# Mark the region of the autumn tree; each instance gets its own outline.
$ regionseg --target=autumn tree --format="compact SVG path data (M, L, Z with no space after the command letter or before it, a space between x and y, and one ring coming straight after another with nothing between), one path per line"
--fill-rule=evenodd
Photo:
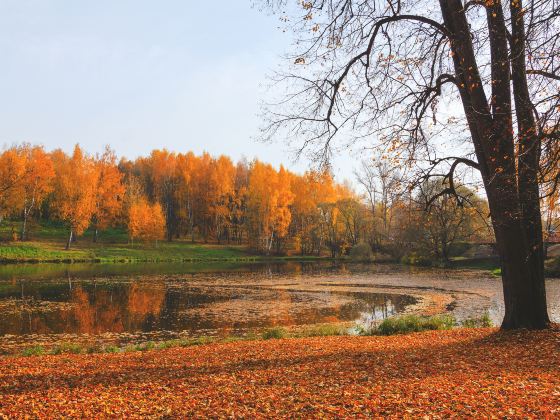
M157 241L164 238L165 234L165 217L160 203L150 204L145 199L141 199L136 203L132 204L128 210L128 231L132 242L136 239L147 241L155 241L157 246Z
M66 248L69 249L76 235L81 235L89 226L96 209L97 188L99 175L93 158L84 154L80 147L76 144L72 156L67 156L61 151L54 151L52 155L56 176L54 184L54 196L52 202L53 210L57 217L67 224L69 232Z
M293 194L290 187L290 180L291 174L282 167L277 171L270 165L255 161L252 166L247 194L247 213L249 233L253 246L266 252L270 253L275 242L279 252L283 239L287 236L291 218L291 213L289 207L293 200Z
M481 230L485 230L484 207L482 202L473 191L466 187L461 185L455 187L461 198L459 202L452 194L438 194L448 187L439 180L428 180L420 185L417 195L418 211L420 215L416 222L421 235L419 239L427 245L427 249L431 250L432 256L445 262L449 261L451 247L459 242L472 240Z
M125 190L125 186L123 182L123 175L117 166L115 153L107 146L104 153L95 160L95 169L97 172L97 180L95 200L95 206L92 218L94 233L94 242L97 242L99 230L103 230L116 224L121 213Z
M25 173L25 159L19 151L17 147L13 147L6 150L0 154L0 222L7 212L8 213L12 211L12 206L10 202L13 196L13 192L21 181Z
M243 159L237 163L235 170L234 187L233 196L229 203L230 233L231 239L238 243L242 243L246 229L245 230L246 220L246 206L247 194L249 183L249 177L250 171L249 164L246 159Z
M435 168L431 174L444 177L449 187L440 193L457 195L454 176L459 166L478 171L485 189L501 262L505 313L502 328L544 328L549 325L544 276L544 258L540 198L540 154L548 151L547 144L557 141L560 96L558 67L560 5L554 0L533 2L489 0L481 1L442 0L438 2L389 0L358 1L350 0L308 0L288 9L302 12L284 21L295 22L299 48L292 57L293 69L278 78L287 83L290 96L271 112L266 135L292 134L319 160L329 159L336 138L350 138L354 146L361 139L372 141L380 154L389 154L397 162Z
M166 224L167 240L172 241L174 236L178 236L178 205L177 201L178 177L176 169L176 155L164 149L162 150L153 150L149 158L150 173L154 197L160 203L165 215Z
M185 234L190 235L192 243L195 239L195 205L196 195L195 197L198 162L198 158L191 152L184 154L177 155L176 169L179 180L179 185L176 194L179 205L178 215L179 219L179 230Z

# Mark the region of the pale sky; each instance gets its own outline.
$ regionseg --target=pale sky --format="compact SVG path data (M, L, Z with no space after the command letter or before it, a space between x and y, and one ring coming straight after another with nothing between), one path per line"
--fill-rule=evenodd
M254 141L261 124L258 115L260 102L274 100L267 91L267 76L282 63L281 56L290 50L291 36L280 31L278 18L253 8L251 0L225 0L205 1L183 0L105 0L87 1L65 0L0 0L0 145L9 145L26 141L44 145L48 150L59 147L69 152L77 141L89 152L100 152L107 143L120 155L134 158L156 148L199 153L205 150L214 155L225 154L236 160L243 156L277 164L282 163L300 173L308 167L307 161L291 164L292 156L282 142L270 145ZM334 163L338 179L351 178L355 159L350 156L339 156Z

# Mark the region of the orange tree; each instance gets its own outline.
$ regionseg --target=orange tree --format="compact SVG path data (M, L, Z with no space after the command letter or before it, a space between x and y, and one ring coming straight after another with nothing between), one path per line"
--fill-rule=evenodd
M35 209L40 206L42 202L53 189L53 182L55 174L53 165L49 155L40 146L31 146L26 143L20 150L22 156L25 162L25 171L17 187L14 191L15 200L14 207L20 211L22 215L22 223L20 239L27 240L27 223L30 216Z
M94 233L94 242L97 242L99 229L105 229L116 224L121 213L125 191L125 186L123 182L123 175L117 166L115 154L108 146L102 155L95 160L95 168L97 172L97 179L95 199L95 205L92 218Z
M147 241L151 240L156 242L164 237L165 233L165 219L162 207L159 203L150 204L144 199L140 199L138 202L131 205L128 210L128 225L129 235L132 242L136 238Z
M98 171L96 169L94 160L85 154L77 144L71 157L58 150L51 154L56 174L54 185L54 191L51 203L54 212L58 218L67 224L69 231L66 249L69 249L76 235L81 235L89 226L95 211L97 192Z

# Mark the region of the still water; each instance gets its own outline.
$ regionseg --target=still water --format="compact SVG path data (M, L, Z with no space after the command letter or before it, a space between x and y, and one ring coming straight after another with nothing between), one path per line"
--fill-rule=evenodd
M496 326L500 324L504 311L501 280L487 271L423 269L388 264L370 265L289 262L274 264L257 263L249 264L230 263L196 264L74 264L0 265L0 354L31 342L46 344L64 341L97 340L122 343L190 336L246 334L274 326L298 328L314 324L333 323L368 326L385 318L402 313L428 315L449 313L459 321L488 313ZM547 295L551 320L560 322L560 278L547 279Z
M106 333L129 334L160 332L174 332L192 335L223 333L229 334L274 326L295 326L322 323L381 319L402 312L417 302L417 298L401 293L369 291L358 288L331 287L325 280L334 276L344 279L348 272L345 267L314 263L284 263L280 264L237 264L208 266L192 264L97 264L0 266L0 337L60 334L82 334L97 335Z

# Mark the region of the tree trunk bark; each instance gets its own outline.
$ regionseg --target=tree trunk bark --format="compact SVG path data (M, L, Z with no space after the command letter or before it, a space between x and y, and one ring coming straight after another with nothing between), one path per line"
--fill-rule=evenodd
M71 228L70 230L66 246L66 250L69 250L72 242L73 240L73 231Z
M547 308L545 289L545 280L543 272L539 267L542 262L531 257L525 241L520 241L519 238L523 233L521 226L511 226L511 228L499 228L497 234L502 238L498 243L501 261L503 290L505 311L502 328L509 329L527 328L532 329L544 329L550 325Z
M502 7L499 1L486 5L492 66L492 92L491 101L487 100L478 68L462 0L439 0L445 24L451 35L451 44L457 81L487 195L498 248L501 260L505 315L501 328L508 329L522 328L539 329L548 327L550 323L547 311L544 271L544 256L538 182L537 177L539 147L526 79L524 46L525 40L522 5L520 0L511 3L512 25L512 43L511 66L508 54L507 33ZM512 93L516 104L519 144L516 156L514 148L511 99ZM513 93L509 81L513 80Z
M21 241L25 241L26 240L27 230L27 225L28 213L24 210L22 226L20 239Z

